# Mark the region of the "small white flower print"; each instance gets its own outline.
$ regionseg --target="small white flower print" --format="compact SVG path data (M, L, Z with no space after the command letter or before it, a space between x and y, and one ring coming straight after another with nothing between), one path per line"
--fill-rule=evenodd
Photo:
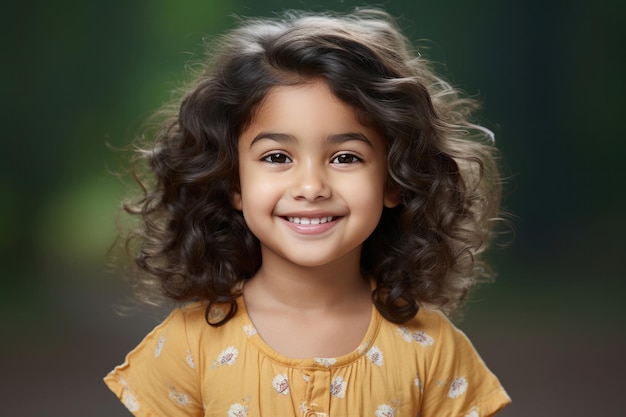
M303 373L302 376L305 382L310 383L311 377L310 379L310 375Z
M331 366L336 363L336 359L334 358L315 358L315 362L320 365L327 368Z
M452 398L456 398L465 393L467 389L468 385L467 380L463 377L458 377L450 383L450 388L448 392L448 397Z
M234 346L230 346L222 351L218 357L217 362L217 366L228 365L233 365L235 362L238 355L238 350Z
M472 408L469 413L468 413L463 417L480 417L478 411L478 409L476 407L472 407Z
M257 330L255 328L252 324L248 324L243 326L243 330L244 332L247 336L249 338L256 334L257 334Z
M238 403L231 405L228 411L228 417L247 417L248 413L248 407Z
M409 342L415 341L419 344L424 347L430 346L434 344L434 339L426 333L422 331L416 331L411 333L408 328L402 326L398 327L397 331L404 341Z
M383 364L383 360L384 360L382 351L377 347L376 346L372 346L372 348L368 350L367 355L367 356L374 365L378 366L382 366Z
M360 345L358 346L357 351L359 355L363 354L368 348L370 346L371 340L367 340Z
M192 355L190 351L188 350L185 358L186 362L190 368L195 369L195 362Z
M398 327L397 331L401 336L404 341L409 342L409 343L413 341L413 338L411 334L407 328L402 326L400 327Z
M169 392L169 398L176 403L181 406L186 406L192 403L189 398L186 394L176 391L175 387L170 387Z
M304 415L308 412L313 410L318 407L317 403L311 402L307 407L306 401L303 401L300 405L300 407L299 407L302 414ZM319 413L315 413L316 415Z
M419 344L425 347L429 346L434 344L434 339L423 331L417 331L412 334L414 340Z
M421 381L419 377L419 375L416 375L414 382L416 387L417 387L420 393L423 392L423 387Z
M274 377L272 384L277 394L288 395L289 393L289 386L287 376L284 374L279 374Z
M331 395L336 397L339 398L344 398L345 396L346 391L347 387L347 382L343 380L342 376L338 376L332 381L331 385L330 390Z
M154 354L155 358L158 358L160 355L165 341L165 337L164 336L160 336L158 340L156 345Z
M140 409L139 404L137 400L134 395L130 392L128 388L125 388L122 395L122 402L127 409L131 412L134 412L139 410Z
M376 417L394 417L395 415L395 410L391 405L387 404L381 404L383 405L379 405L375 413Z

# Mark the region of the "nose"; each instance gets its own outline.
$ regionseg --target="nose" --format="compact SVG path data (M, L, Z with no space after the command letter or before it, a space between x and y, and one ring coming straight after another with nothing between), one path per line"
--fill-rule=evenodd
M331 196L331 188L328 182L324 169L311 162L308 162L301 165L294 174L292 186L290 192L292 198L301 200L314 201L326 199Z

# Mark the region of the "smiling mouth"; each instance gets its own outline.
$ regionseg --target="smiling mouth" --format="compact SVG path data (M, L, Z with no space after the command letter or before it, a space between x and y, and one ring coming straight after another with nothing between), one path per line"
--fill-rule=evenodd
M331 216L315 218L299 217L289 217L291 216L285 218L292 223L306 225L312 225L323 224L335 220L336 218L335 216Z

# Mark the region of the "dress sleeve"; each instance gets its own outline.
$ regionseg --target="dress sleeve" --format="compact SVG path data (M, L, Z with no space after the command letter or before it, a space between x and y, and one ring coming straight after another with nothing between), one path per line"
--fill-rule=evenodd
M486 417L494 415L512 401L509 397L494 374L488 369L469 340L463 332L458 329L441 313L433 313L439 317L439 326L440 330L436 348L433 354L432 361L423 390L422 417Z
M203 408L199 375L196 368L194 356L190 350L187 335L185 312L180 309L172 311L169 317L148 334L142 342L128 354L124 363L118 366L104 378L106 384L135 417L179 416L203 416Z

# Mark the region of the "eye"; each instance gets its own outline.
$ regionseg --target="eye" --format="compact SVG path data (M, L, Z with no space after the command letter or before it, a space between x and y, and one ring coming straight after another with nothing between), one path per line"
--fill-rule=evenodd
M264 161L273 164L283 164L292 162L290 158L286 155L284 153L276 152L265 156L261 159Z
M361 162L362 160L361 158L353 154L348 153L344 153L336 156L331 160L331 163L336 164L349 164Z

